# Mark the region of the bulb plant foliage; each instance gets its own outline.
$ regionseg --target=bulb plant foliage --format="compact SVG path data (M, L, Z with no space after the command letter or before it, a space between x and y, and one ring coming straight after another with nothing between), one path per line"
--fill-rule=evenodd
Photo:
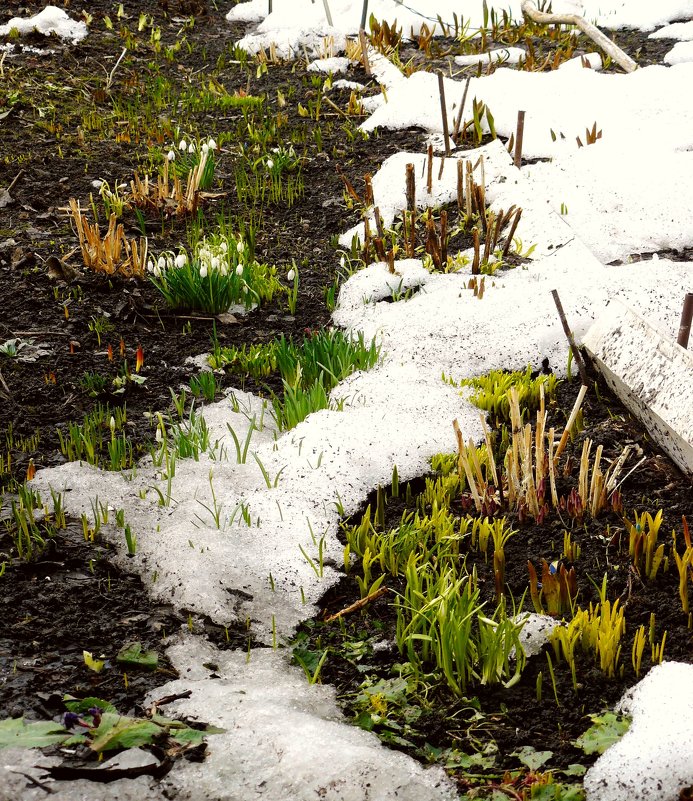
M173 309L196 310L214 314L225 312L234 304L240 305L247 309L271 301L275 294L285 290L277 277L277 271L275 267L260 263L254 258L248 241L230 234L219 234L201 239L189 254L184 248L176 254L169 251L162 253L156 260L150 259L147 268L150 280L162 295L168 305Z

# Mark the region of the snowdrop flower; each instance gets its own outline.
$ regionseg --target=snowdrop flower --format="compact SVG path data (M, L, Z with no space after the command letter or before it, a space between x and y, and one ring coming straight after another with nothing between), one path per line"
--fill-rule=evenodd
M180 269L186 266L187 260L187 256L184 254L179 254L175 260L175 266Z
M158 265L154 265L152 272L157 279L161 277L162 273L163 272L159 269Z
M187 144L185 140L181 138L178 149L183 153L187 151Z
M161 256L160 256L158 260L157 265L160 271L162 271L166 269L166 260L163 255Z
M169 151L167 155L167 160L172 163L175 159L175 154L174 150L169 150Z
M154 261L150 258L147 265L147 269L148 271L153 273L155 268Z
M343 253L340 258L340 265L343 269L345 265L345 257Z
M228 250L228 246L226 242L227 241L221 241L219 246L222 253L226 254Z
M244 247L242 240L239 240L237 244L237 251L239 254L243 253Z
M267 161L267 165L268 169L272 169L274 165L274 161L272 159L268 159Z
M188 151L190 154L194 154L196 149L195 147L195 143L193 142L191 142L188 147Z
M220 268L220 272L222 276L227 276L229 271L229 267L228 266L225 262L221 264Z
M293 281L295 277L295 273L294 269L290 269L288 273L287 274L287 278L289 282Z
M220 261L218 257L214 256L211 260L211 265L212 269L217 270L218 270L220 265Z
M209 148L207 143L203 143L201 147L201 150L203 154L206 154L208 152Z
M217 149L217 144L213 138L209 138L208 143L207 142L209 149L213 151Z
M207 277L208 272L207 265L203 263L200 268L200 277L204 279L205 278Z
M162 432L160 427L157 427L155 437L157 442L162 442L163 438Z
M235 271L236 273L236 275L241 276L243 273L243 269L244 269L242 264L238 264Z

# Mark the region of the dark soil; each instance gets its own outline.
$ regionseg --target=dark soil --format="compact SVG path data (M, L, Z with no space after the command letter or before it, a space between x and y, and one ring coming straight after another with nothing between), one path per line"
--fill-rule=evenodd
M348 200L337 165L361 194L366 173L374 173L385 158L403 149L422 150L421 131L382 132L366 141L355 129L361 118L324 107L320 146L313 137L314 121L298 115L298 105L316 101L318 90L301 64L272 65L260 75L253 61L244 69L228 44L243 35L243 26L229 26L222 10L206 0L124 0L122 20L107 0L64 2L71 16L92 15L90 36L76 46L37 36L17 42L2 64L0 95L0 187L9 189L11 200L0 208L0 343L15 337L40 350L30 359L0 356L0 491L6 492L5 509L33 463L38 470L64 462L58 435L100 405L127 408L126 429L137 457L147 452L154 434L148 413L169 410L172 398L196 371L186 360L210 349L214 330L222 346L266 342L280 335L296 338L330 323L324 293L336 279L334 237L359 220L359 209ZM232 94L238 91L264 96L267 115L286 114L285 133L298 132L305 192L296 205L265 206L257 233L256 256L286 272L294 261L301 266L301 285L296 313L290 315L284 298L228 323L200 313L171 313L150 282L88 273L81 265L77 239L65 209L73 196L89 211L94 180L127 181L151 165L151 148L167 148L179 125L189 137L235 130L243 114L234 108L148 110L148 99L157 80L201 92L214 80ZM124 571L105 542L85 543L79 521L69 521L35 560L21 564L0 527L1 603L5 626L0 642L0 716L49 717L60 713L62 693L100 696L124 712L138 707L145 693L175 675L163 655L163 637L188 621L183 614L151 603L139 579ZM634 678L628 666L623 680L607 682L588 665L581 665L578 701L564 675L558 679L559 710L545 681L543 702L535 701L536 666L531 662L520 685L509 695L495 690L478 698L488 716L481 727L460 702L441 695L439 708L419 720L417 744L468 746L480 726L499 746L502 767L518 765L507 755L526 742L553 751L556 766L578 759L569 741L586 728L584 715L612 703ZM651 445L645 435L609 396L590 393L585 413L588 433L613 457L628 440L640 446L647 460L625 484L626 508L665 509L664 532L679 526L683 512L693 518L690 485ZM666 657L692 661L691 636L677 607L671 572L653 587L643 585L614 545L606 547L601 530L575 530L583 548L579 569L581 599L592 597L588 575L599 581L607 557L622 570L610 578L610 591L628 604L629 625L647 621L655 610L658 631L667 631ZM518 599L527 586L526 559L555 558L563 523L552 519L541 529L527 526L508 546L508 585ZM248 211L236 198L233 176L240 143L228 143L219 154L214 187L224 195L205 206L202 224L212 225L220 212L249 224ZM131 640L160 651L158 670L128 672L127 687L114 659L120 647ZM151 250L158 252L187 241L185 220L153 220L145 223ZM349 694L361 680L348 663L329 657L322 676ZM385 637L392 618L387 599L373 604L357 625ZM454 42L444 39L428 55L407 44L401 56L448 68ZM115 394L112 380L134 363L137 347L144 349L143 384L129 383L124 394ZM670 45L623 33L623 43L641 48L640 58L657 59ZM39 12L45 2L5 0L1 19ZM345 581L325 599L326 610L335 611L356 598L353 587ZM246 640L243 632L223 633L206 623L207 634L221 647L237 647ZM219 391L232 387L263 388L242 375L218 375ZM154 48L149 34L160 28L162 47L186 41L170 61ZM91 673L83 664L83 649L108 660L103 673ZM350 90L332 89L328 97L342 110L349 104ZM372 661L373 670L387 674L393 654L382 654ZM360 68L347 77L367 84L366 94L379 90ZM129 49L109 87L105 81L127 41ZM140 233L137 219L129 213L123 219L129 237ZM101 376L103 390L90 394L85 375ZM71 267L64 279L54 277L56 258ZM133 123L116 111L129 105L138 109ZM558 407L568 411L572 389L566 386ZM56 52L41 56L24 49L25 43ZM137 32L140 13L148 14L152 24ZM107 323L99 342L94 322Z

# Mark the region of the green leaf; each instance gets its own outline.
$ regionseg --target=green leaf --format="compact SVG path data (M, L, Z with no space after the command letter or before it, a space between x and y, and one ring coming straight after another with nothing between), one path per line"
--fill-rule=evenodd
M553 751L537 751L532 746L526 745L513 754L526 766L532 771L536 771L550 759L553 755Z
M122 748L127 749L151 743L162 731L161 727L150 721L127 717L108 712L103 714L99 726L92 731L93 739L91 746L92 750L99 752Z
M63 696L63 703L68 710L77 714L81 714L86 712L90 709L95 707L100 709L104 712L118 713L113 705L108 702L96 697L87 697L83 699L79 699L67 694Z
M158 656L157 652L153 650L147 651L142 651L142 646L140 642L133 642L127 644L121 648L116 658L117 662L124 665L133 665L143 667L154 671L158 665Z
M571 764L565 769L561 771L556 771L561 773L566 776L577 776L575 777L583 776L586 772L586 767L578 763Z
M534 801L584 801L585 796L584 791L581 785L571 784L549 783L551 784L536 784L532 786L530 798Z
M572 744L582 749L586 754L602 754L625 734L630 725L630 719L619 716L611 712L607 712L602 715L589 715L594 724Z
M24 747L29 748L34 747L38 748L63 742L71 736L63 727L53 721L25 723L23 717L14 719L10 718L0 721L0 748L11 747Z

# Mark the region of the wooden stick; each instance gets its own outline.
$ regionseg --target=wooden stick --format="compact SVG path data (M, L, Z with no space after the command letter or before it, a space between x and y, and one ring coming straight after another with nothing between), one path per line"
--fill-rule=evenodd
M693 293L687 293L685 297L677 340L677 343L684 348L687 348L689 340L691 325L693 317Z
M329 7L328 0L323 0L323 3L327 21L329 26L333 28L333 22L331 12Z
M515 215L512 225L504 246L502 254L502 258L504 259L507 257L510 247L512 243L513 237L518 225L522 214L522 209L518 208Z
M445 99L444 80L442 71L438 71L438 83L441 107L442 122L445 147L445 151L446 155L450 155L450 138L449 134L447 112Z
M416 196L415 185L414 164L409 162L406 166L406 192L407 210L413 212L416 207Z
M515 167L520 168L522 160L523 134L524 132L525 110L519 110L518 112L515 144L514 163Z
M471 75L466 81L459 110L455 122L453 130L453 139L457 145L458 136L467 95L471 79Z
M564 332L568 341L572 354L578 366L583 386L588 384L585 365L581 355L577 347L571 330L568 324L557 290L552 290L552 296L554 300Z
M432 193L432 177L433 155L433 149L432 144L429 143L427 153L427 191L429 195Z
M353 603L336 613L325 619L324 623L330 623L354 612L358 611L370 603L388 592L388 587L382 586L374 592L359 600Z

